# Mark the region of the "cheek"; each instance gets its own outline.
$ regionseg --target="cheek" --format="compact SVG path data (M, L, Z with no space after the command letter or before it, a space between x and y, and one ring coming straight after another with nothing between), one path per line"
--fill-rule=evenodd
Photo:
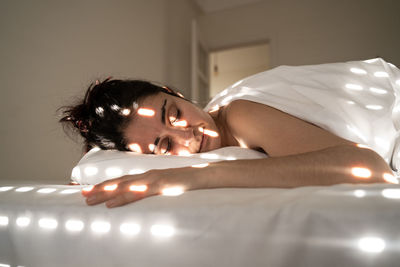
M149 137L153 135L151 133L150 135L147 131L138 129L137 131L139 131L139 135L137 134L127 134L128 138L127 139L127 143L128 149L135 152L144 153L151 153L151 151L155 148L151 147L154 146L154 140Z
M218 138L214 138L212 144L212 148L210 149L214 150L220 148L221 148L221 141L220 137L216 137Z
M176 147L171 154L173 155L184 156L188 156L192 154L190 151L191 151L189 147L179 145L179 146Z

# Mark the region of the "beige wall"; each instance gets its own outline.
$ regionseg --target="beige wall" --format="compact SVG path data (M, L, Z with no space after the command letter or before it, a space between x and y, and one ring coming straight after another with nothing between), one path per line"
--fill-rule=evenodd
M168 16L166 21L168 30L166 38L167 44L166 63L165 68L166 78L169 85L175 88L190 99L191 85L191 23L192 19L199 16L200 12L194 4L189 0L164 0L168 2L167 7L167 12Z
M284 65L295 65L312 64L364 59L379 56L400 66L400 37L399 33L400 21L400 1L396 0L265 0L250 5L207 14L201 17L199 24L203 31L207 43L212 50L270 39L272 47L271 52L273 66Z
M67 181L72 168L81 156L81 147L66 137L57 121L56 109L62 105L70 103L76 95L82 95L88 84L96 78L104 78L108 76L151 79L173 85L187 95L190 91L190 21L200 13L188 0L72 0L68 1L54 0L1 0L0 5L0 80L1 84L0 111L0 156L1 180L9 179L26 180L46 180L50 183L61 183ZM308 64L374 57L379 55L400 66L399 5L398 0L307 0L297 1L277 0L258 3L202 16L200 23L208 44L214 49L271 39L272 65L287 64Z
M190 16L197 14L190 2L183 0L82 0L63 1L45 0L32 1L28 0L1 0L0 5L0 79L1 83L0 114L1 129L0 134L1 146L0 155L1 179L33 180L37 179L46 180L50 183L67 182L73 165L79 160L82 151L80 146L66 137L57 121L56 108L71 102L75 96L83 94L85 88L96 78L104 78L110 75L121 78L141 78L164 82L173 82L189 90L190 83L184 76L190 77L190 69L185 70L190 63L187 46L191 35L186 36L190 25ZM186 13L171 25L169 14L170 10L169 3L181 9L174 11L177 17L181 11ZM168 50L172 50L177 61L171 68L171 57ZM170 33L176 23L181 23L179 32ZM175 44L180 50L174 50Z

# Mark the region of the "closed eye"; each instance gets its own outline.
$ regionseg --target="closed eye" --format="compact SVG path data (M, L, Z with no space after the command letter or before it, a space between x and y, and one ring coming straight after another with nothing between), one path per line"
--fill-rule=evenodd
M179 121L181 117L181 111L178 109L174 108L170 113L169 118L170 123L172 126L176 126L173 124Z
M170 152L172 144L170 138L164 138L159 144L159 149L157 150L161 153L159 154L166 154Z

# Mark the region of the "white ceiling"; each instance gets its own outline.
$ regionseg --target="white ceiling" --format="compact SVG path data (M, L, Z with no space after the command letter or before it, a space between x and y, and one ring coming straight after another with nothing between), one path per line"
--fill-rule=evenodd
M196 4L203 10L203 12L207 13L228 9L240 6L258 2L263 1L261 0L195 0Z

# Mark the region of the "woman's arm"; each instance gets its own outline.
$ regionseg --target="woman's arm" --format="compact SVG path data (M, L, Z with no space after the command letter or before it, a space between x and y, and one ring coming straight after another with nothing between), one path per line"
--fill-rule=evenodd
M292 155L252 160L247 160L227 161L214 163L209 166L210 175L205 175L205 181L202 181L204 188L235 187L268 187L289 188L302 186L319 185L330 185L342 183L385 183L384 174L391 175L391 170L386 163L378 154L371 150L359 148L354 145L340 145L315 151Z
M163 190L174 188L184 191L200 189L235 187L246 188L268 187L287 188L315 185L331 185L341 183L378 183L385 182L384 174L390 175L390 169L380 156L371 150L349 145L342 145L311 152L295 155L248 160L226 161L212 163L203 168L188 167L160 170L154 170L138 175L128 175L117 179L109 180L97 185L90 191L82 191L83 195L87 198L87 204L94 205L105 202L107 207L118 207L154 195L163 194ZM362 177L356 176L353 168L361 168Z

